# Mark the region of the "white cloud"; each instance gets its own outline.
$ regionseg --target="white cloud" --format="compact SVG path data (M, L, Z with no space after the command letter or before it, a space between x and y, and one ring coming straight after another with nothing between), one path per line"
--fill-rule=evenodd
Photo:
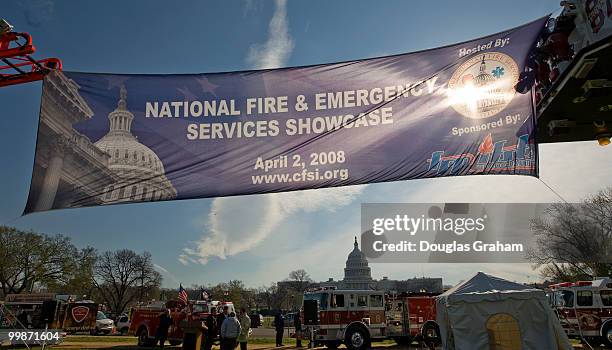
M161 272L164 277L169 277L175 284L179 284L178 280L176 279L174 275L167 270L167 269L162 266L157 264L153 264L154 268L159 271Z
M248 55L247 60L255 69L263 69L276 68L284 66L289 58L294 47L293 40L289 32L289 22L287 16L287 7L286 0L275 0L275 11L269 25L267 42L260 44L256 44L251 47Z
M180 254L178 258L177 258L180 263L186 266L192 263L195 264L199 262L186 254Z
M208 217L208 232L199 241L192 244L192 248L184 248L178 259L183 264L195 263L206 264L210 258L216 257L222 259L250 250L274 233L276 228L286 219L294 214L322 210L331 212L350 203L361 194L364 186L348 186L350 187L321 189L284 193L238 197L218 198L213 201Z

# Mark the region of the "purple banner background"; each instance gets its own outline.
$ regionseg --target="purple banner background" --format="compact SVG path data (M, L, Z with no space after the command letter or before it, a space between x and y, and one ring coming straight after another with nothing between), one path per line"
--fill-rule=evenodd
M45 78L34 172L26 212L105 204L255 194L435 177L480 174L515 174L537 176L537 148L534 142L534 121L531 95L528 88L515 89L525 75L528 59L547 18L543 18L517 28L468 42L414 53L348 62L271 70L185 75L124 75L66 72ZM173 117L161 117L164 102L222 101L234 100L239 116L184 116L182 109ZM358 90L366 90L369 105L317 110L315 95L348 91L348 97L359 95ZM288 112L247 114L247 98L286 96ZM340 126L323 131L290 135L292 130L287 120L308 119L319 126L347 115L356 116ZM262 137L236 137L236 129L249 132L257 129L251 123L261 123ZM381 101L386 87L397 87L400 96ZM298 110L295 105L302 94L308 110ZM199 140L201 123L205 136L224 136ZM223 129L214 135L210 131L215 122ZM273 158L278 160L270 170L261 169L261 165L271 165ZM388 114L386 125L382 121L382 113ZM366 114L378 110L378 118ZM228 132L233 126L234 134L228 138Z

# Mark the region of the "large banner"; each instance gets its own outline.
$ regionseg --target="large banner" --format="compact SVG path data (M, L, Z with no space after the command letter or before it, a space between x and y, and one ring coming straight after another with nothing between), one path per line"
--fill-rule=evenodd
M515 174L537 176L537 151L535 143L532 98L524 78L530 54L545 22L544 18L520 27L469 42L407 54L339 63L280 69L207 74L169 75L127 75L65 72L49 75L44 82L34 171L26 213L51 209L134 202L255 194L447 176L491 174Z

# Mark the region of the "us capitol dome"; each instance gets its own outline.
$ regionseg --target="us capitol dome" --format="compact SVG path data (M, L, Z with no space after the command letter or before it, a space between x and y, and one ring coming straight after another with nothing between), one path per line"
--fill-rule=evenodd
M120 181L105 187L101 200L106 204L118 202L164 200L175 199L177 192L165 175L164 167L158 156L149 148L140 142L132 133L132 124L134 116L127 108L127 90L121 85L120 96L117 108L108 115L110 126L109 132L94 144L97 148L110 155L109 164L109 169L118 175Z
M371 270L368 264L367 256L359 249L357 239L355 236L354 249L349 253L344 271L343 289L356 289L361 290L368 289L372 289L374 280L373 282L371 275Z
M497 108L505 103L502 90L499 86L498 80L486 71L487 71L484 54L479 69L479 74L474 78L476 86L482 89L483 94L477 101L477 108L480 113L484 113Z

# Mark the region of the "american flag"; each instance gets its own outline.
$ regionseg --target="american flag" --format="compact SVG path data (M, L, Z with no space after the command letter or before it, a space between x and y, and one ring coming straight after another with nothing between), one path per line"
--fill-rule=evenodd
M185 305L189 304L188 303L188 295L186 291L182 286L182 284L180 284L178 296L178 299Z

